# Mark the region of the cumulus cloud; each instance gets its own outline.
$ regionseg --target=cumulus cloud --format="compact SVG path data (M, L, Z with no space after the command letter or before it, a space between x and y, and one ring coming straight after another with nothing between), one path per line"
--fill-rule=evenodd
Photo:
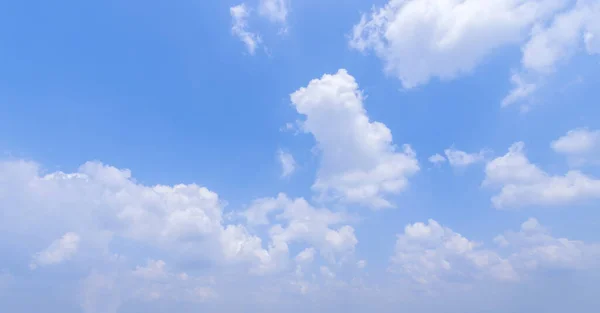
M296 162L293 156L289 153L285 152L281 150L278 150L277 154L279 163L280 163L282 172L281 175L283 177L287 177L293 174L296 169Z
M517 44L523 41L534 24L548 19L551 14L564 6L564 1L506 0L481 1L477 0L412 0L408 1L398 0L391 0L381 8L374 8L372 13L363 15L359 23L354 26L350 46L361 51L373 50L384 63L386 72L398 77L405 88L411 88L429 82L432 78L451 79L471 71L497 48L510 44Z
M496 237L494 241L504 249L514 251L510 254L509 259L513 265L523 271L542 269L580 269L598 266L600 258L600 245L596 244L587 244L581 241L570 240L566 238L558 238L552 237L548 229L544 228L535 218L530 218L521 225L521 229L517 232L510 231Z
M30 229L38 229L41 236L54 229L73 229L77 235L67 234L34 259L35 264L55 263L67 258L77 250L78 237L93 238L103 233L108 233L112 236L148 244L167 251L186 251L187 257L208 260L213 262L242 263L258 267L268 267L271 261L266 250L261 247L261 239L248 233L242 225L226 225L223 220L223 203L216 193L194 184L167 186L162 185L148 186L136 183L129 170L119 169L96 162L89 162L83 165L74 173L55 172L43 175L37 163L21 161L2 161L0 165L0 202L5 207L19 206L19 210L10 213L0 223L5 231L26 232Z
M429 220L428 223L416 223L405 227L404 232L397 237L395 253L391 260L393 270L408 276L419 284L428 284L440 282L459 282L488 277L508 281L518 279L518 275L507 260L503 259L493 251L481 248L479 244L466 238L450 229L442 226L434 220Z
M567 134L559 138L551 143L551 147L555 152L566 155L572 165L580 165L588 163L597 163L600 159L600 130L590 130L586 128L579 128L568 131Z
M580 269L596 267L600 256L600 245L553 237L547 229L539 224L536 219L531 218L521 225L520 231L516 232L508 231L494 238L494 242L498 245L498 249L484 248L482 244L470 240L433 220L423 223L415 223L406 226L403 233L398 235L395 252L391 260L393 271L406 276L422 285L445 283L467 283L485 279L514 282L536 270L567 269Z
M584 174L579 171L569 171L564 175L550 175L529 161L524 153L524 143L518 142L510 147L508 153L487 163L485 171L486 175L484 186L500 187L500 193L492 197L492 203L497 208L521 207L531 205L542 205L546 206L571 204L585 200L600 198L600 181Z
M531 29L531 36L522 48L523 53L521 62L522 66L521 72L526 74L528 78L513 79L514 88L504 100L502 105L508 105L527 98L538 88L540 77L555 72L558 66L567 62L569 58L583 49L589 54L600 54L600 43L598 39L600 32L600 5L597 1L587 0L577 0L573 6L554 15L551 22L543 23L538 23Z
M270 246L271 253L288 253L290 244L295 242L307 244L318 249L321 254L330 261L334 261L338 257L342 257L354 251L354 248L358 241L355 236L353 228L346 224L350 219L344 214L332 212L326 209L319 209L312 206L304 198L290 199L284 194L279 194L277 198L265 198L256 200L249 208L242 213L250 225L270 225L272 219L275 224L269 228L269 232L271 241Z
M261 44L261 36L248 30L248 19L250 15L250 9L243 3L230 8L230 14L232 18L232 34L238 37L245 45L247 49L249 54L254 55L257 47Z
M600 22L597 21L600 16L600 5L597 1L585 0L578 0L575 5L568 9L559 13L554 16L552 22L545 27L539 26L534 29L531 37L523 48L523 52L522 63L524 68L543 73L553 71L558 63L572 55L582 46L591 54L600 52L597 48L598 41L597 37L600 32Z
M393 144L391 131L385 124L370 120L363 104L364 98L354 78L341 68L335 75L325 74L319 79L312 80L308 85L291 94L291 100L298 113L304 115L305 119L302 125L303 131L312 134L316 141L321 158L317 178L312 187L324 200L339 200L346 203L358 204L373 208L382 208L394 206L387 196L398 194L407 187L409 177L419 171L419 166L414 153L410 146L406 145L399 149Z
M30 265L30 268L34 269L40 266L44 266L58 264L69 260L75 255L78 249L80 241L80 237L75 233L70 232L65 234L60 238L51 243L49 247L35 255Z
M596 1L588 0L569 1L563 0L492 0L488 1L470 0L390 0L383 6L375 9L369 14L364 14L359 22L353 28L350 46L360 51L373 51L383 61L386 72L400 79L404 88L410 88L427 83L434 78L445 80L453 79L472 71L498 48L505 46L522 46L522 70L512 76L514 88L502 102L503 106L520 101L534 93L538 86L532 79L536 74L552 72L558 62L565 60L583 45L589 54L600 52L599 27L600 7Z
M349 216L323 208L315 207L302 198L293 199L284 194L271 198L258 199L247 209L236 213L246 217L248 223L227 223L223 213L224 203L216 193L194 184L168 186L158 185L149 186L137 182L129 170L116 168L96 162L86 163L73 172L45 172L33 161L0 161L0 207L20 209L6 210L0 225L3 235L18 237L35 229L38 238L45 238L61 229L74 230L57 239L33 258L32 265L43 266L67 261L78 262L78 268L90 268L91 272L81 285L81 305L85 312L117 312L122 302L135 298L143 300L188 301L204 302L220 298L221 290L245 293L235 283L228 281L227 277L263 285L276 284L288 292L297 292L290 285L295 266L302 266L302 282L306 283L314 275L306 292L317 290L324 279L319 275L320 266L326 262L334 274L343 266L354 268L353 252L358 242ZM219 274L224 281L215 284L207 277L185 272L186 264L202 264L208 275ZM131 258L116 256L110 252L113 247L131 244L141 247L139 251L126 251ZM150 255L140 253L150 252L158 257L139 264L140 258L145 259ZM179 269L170 268L165 258L182 265L177 265ZM89 246L99 237L105 238L101 245ZM23 249L30 249L33 244L25 242Z

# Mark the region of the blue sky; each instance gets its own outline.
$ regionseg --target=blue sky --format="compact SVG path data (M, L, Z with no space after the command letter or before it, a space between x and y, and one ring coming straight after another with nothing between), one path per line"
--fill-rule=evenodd
M590 290L599 282L600 242L598 204L600 197L600 74L600 5L592 0L517 0L299 1L295 0L183 1L173 4L154 1L49 2L27 1L0 2L0 133L0 252L0 309L12 312L81 312L88 313L192 311L240 312L408 310L462 312L563 312L568 309L591 313L600 303Z

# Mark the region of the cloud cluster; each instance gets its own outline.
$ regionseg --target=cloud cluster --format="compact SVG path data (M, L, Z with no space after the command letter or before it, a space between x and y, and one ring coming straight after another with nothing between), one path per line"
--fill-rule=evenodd
M244 213L251 225L269 222L260 210L267 212L281 210L276 222L269 230L269 247L263 247L263 240L249 231L244 224L227 224L223 217L223 203L216 193L198 185L148 186L136 183L128 170L123 170L93 162L86 163L75 173L57 172L42 174L39 165L31 162L17 161L0 162L0 185L3 191L0 195L0 202L3 207L19 207L0 223L6 231L25 232L29 229L40 229L38 235L42 237L55 232L63 232L62 237L34 256L32 267L57 264L69 259L77 252L81 237L91 241L108 233L111 238L120 238L154 246L166 252L186 254L189 258L208 261L217 264L246 264L254 273L263 273L279 269L288 261L288 244L292 242L315 245L323 255L333 260L340 253L352 251L357 241L352 227L342 224L345 220L341 214L333 213L326 209L316 209L303 199L290 200L283 194L277 199L260 199ZM74 231L64 234L65 229Z
M554 237L535 219L531 218L522 224L519 232L508 231L494 238L494 242L499 246L495 249L484 248L483 244L472 241L433 220L429 220L428 223L416 223L406 226L403 233L398 235L395 252L391 260L393 271L408 277L417 283L422 285L443 284L467 284L477 280L496 280L508 282L515 282L539 269L581 269L597 267L600 259L600 245Z
M579 171L571 170L563 175L551 175L530 162L524 152L524 143L518 142L513 144L505 155L494 159L487 163L485 171L486 177L483 185L500 188L500 193L492 197L492 204L497 208L513 208L534 205L542 205L549 206L570 204L590 199L598 199L600 195L600 180L589 176Z
M296 242L304 242L310 246L298 255L297 259L304 260L313 259L315 247L327 260L332 262L354 251L354 248L358 241L355 236L353 228L346 224L351 219L344 214L333 212L323 208L319 209L312 206L303 198L291 199L284 194L279 194L277 198L264 198L255 200L249 208L241 213L250 225L270 225L269 232L271 240L270 246L273 251L287 252L290 244Z
M509 254L508 259L514 267L521 271L528 271L542 269L584 269L598 266L600 259L600 245L596 244L588 244L581 241L570 240L566 238L558 238L552 237L548 229L544 228L535 218L530 218L521 225L520 231L516 232L510 231L496 237L494 240L502 249L513 251Z
M479 244L468 239L448 228L442 226L434 220L429 220L427 224L423 223L416 223L405 227L404 232L397 237L395 253L391 260L392 264L392 269L408 276L419 284L427 284L439 282L463 282L475 279L492 278L511 281L518 279L518 275L510 263L491 250L481 248Z
M397 77L405 88L411 88L427 83L434 78L445 80L452 79L472 71L498 48L513 45L521 45L523 50L522 65L523 69L511 77L515 87L503 101L503 105L514 103L532 94L537 88L536 82L531 80L531 74L547 73L555 68L556 64L576 52L582 44L590 54L599 52L600 27L598 22L600 15L600 6L597 1L587 0L570 1L566 0L492 0L488 1L470 0L391 0L383 6L363 15L359 23L354 26L349 46L360 51L373 51L383 61L386 72Z

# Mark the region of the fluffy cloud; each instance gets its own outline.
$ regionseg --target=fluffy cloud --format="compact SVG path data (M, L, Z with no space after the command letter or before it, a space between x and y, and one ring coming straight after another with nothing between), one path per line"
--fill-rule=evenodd
M471 71L496 48L509 44L517 44L523 41L534 24L548 19L553 12L562 8L566 4L561 0L540 1L532 0L493 0L489 1L469 0L390 0L387 4L368 15L364 15L359 23L355 25L350 43L352 47L361 51L374 50L384 63L386 72L398 77L405 88L410 88L426 83L433 78L450 79Z
M293 156L289 153L279 150L277 154L278 160L281 166L282 173L281 174L282 177L287 177L294 173L294 172L296 168L296 162Z
M519 232L508 231L493 240L499 247L493 250L483 248L481 244L472 241L433 220L429 220L428 223L417 223L406 226L403 233L398 236L395 252L391 260L392 270L409 277L418 284L427 285L443 283L465 283L483 279L488 279L513 282L538 270L567 269L580 269L596 267L600 258L600 245L554 237L535 219L531 218L522 224Z
M230 12L232 19L232 33L236 36L245 44L248 51L252 56L255 53L256 49L261 43L261 38L258 34L248 31L248 18L250 14L250 11L245 4L241 4L230 8Z
M58 264L71 259L75 254L79 246L80 238L76 233L69 232L65 234L60 238L51 243L49 247L39 253L34 257L30 266L33 270L38 266L44 266Z
M567 156L572 165L579 165L587 163L597 163L600 159L600 130L591 130L584 128L578 128L567 132L567 134L552 142L551 145L552 149L557 152Z
M408 184L408 178L419 170L419 166L411 147L405 144L399 152L393 143L391 131L382 122L370 121L363 105L363 96L354 78L343 69L332 75L327 74L318 79L312 80L308 85L291 94L291 100L297 111L306 117L302 126L304 131L313 135L321 155L321 162L316 181L312 186L313 190L319 193L321 198L328 200L335 199L343 202L363 205L374 208L382 208L394 206L386 197L402 192Z
M403 234L398 235L395 252L392 258L392 269L406 275L419 284L429 284L439 282L457 282L488 277L503 280L517 280L518 276L510 263L491 250L482 249L478 243L471 241L448 228L442 226L434 220L429 220L427 224L423 223L416 223L405 227Z
M486 166L486 177L483 185L500 187L500 193L492 198L493 205L497 208L517 207L531 205L561 205L570 204L587 199L600 198L600 180L587 176L579 171L569 171L564 175L550 175L531 163L524 154L524 143L518 142L510 147L508 153L489 162Z
M498 236L493 240L504 249L513 251L510 255L509 259L514 266L524 271L528 270L545 269L580 269L598 265L600 258L600 245L596 244L587 244L581 241L576 241L565 238L558 238L552 237L548 230L540 224L536 219L531 218L523 223L519 232L508 232Z
M522 70L512 76L514 88L502 102L503 106L519 101L529 96L538 89L535 76L552 71L558 63L576 52L583 46L589 54L600 53L600 6L597 1L587 0L570 1L566 0L492 0L488 1L472 0L390 0L387 4L362 17L359 23L354 26L350 46L360 51L373 51L383 61L386 72L399 78L406 89L427 83L433 78L451 79L470 72L496 49L508 45L521 45L523 53L522 60Z
M77 249L78 235L91 241L103 234L152 245L166 251L185 251L188 257L216 262L247 263L257 267L267 267L272 264L267 252L261 246L261 239L248 233L242 225L225 225L222 214L223 204L216 193L194 184L169 186L160 185L148 186L136 183L129 170L122 170L95 162L83 164L76 173L55 172L43 175L37 163L21 161L0 161L0 202L3 207L16 207L20 209L9 212L0 224L6 231L26 233L31 229L37 229L40 236L68 229L79 235L67 234L37 256L33 262L40 265L59 262L72 254Z
M531 37L523 48L523 53L522 64L525 69L533 70L538 72L545 73L553 71L558 63L572 55L583 45L589 54L600 53L599 45L600 25L598 21L600 17L600 5L597 1L587 0L578 0L574 6L554 16L552 22L545 27L539 26L534 29Z
M271 21L280 23L285 24L286 22L289 10L289 0L260 0L259 6L259 10L260 14L264 16Z
M513 79L514 88L504 100L502 104L507 105L525 99L537 89L541 77L555 71L559 65L566 62L570 57L583 49L589 54L596 54L600 53L600 17L600 5L597 1L587 0L577 0L574 5L554 15L551 22L545 23L537 23L531 32L531 36L522 48L523 53L521 74L515 74L521 77L517 80Z
M300 283L307 283L304 277L318 274L320 263L326 262L333 274L346 264L354 269L353 252L358 241L346 215L314 207L302 198L292 199L281 193L277 198L257 199L246 211L237 212L247 218L247 224L226 223L223 213L223 202L216 193L195 184L167 186L162 185L148 186L136 182L129 170L120 169L95 162L88 162L72 173L57 172L45 173L38 164L26 161L1 161L0 166L0 207L19 210L5 210L0 225L3 234L8 238L31 234L31 229L36 229L35 240L42 241L55 233L64 234L35 256L32 262L35 266L55 264L66 261L77 253L78 257L72 261L92 270L82 284L82 306L85 312L115 312L121 303L132 299L176 301L211 301L220 297L221 290L243 291L227 279L265 284L278 283L287 291L296 292L290 282L298 282L293 273L294 265L303 267ZM174 271L162 259L150 259L144 265L130 266L149 256L140 252L162 256L181 264L204 264L207 273L218 273L223 281L214 284L208 277L196 277L183 271ZM140 251L127 251L133 258L114 256L110 251L113 245L133 244L140 247ZM317 290L321 279L310 280L311 287L303 291ZM26 251L39 244L24 243L22 247ZM252 233L261 233L265 241ZM80 262L95 260L85 264Z
M279 223L268 228L271 240L270 247L271 253L287 253L289 245L294 242L307 244L318 249L323 256L330 261L335 261L337 257L342 258L349 253L353 252L357 241L352 227L344 224L350 219L345 214L332 212L326 209L319 209L315 208L302 198L290 199L284 194L279 194L277 198L265 198L256 200L249 208L242 213L250 225L264 225L271 224L270 215L276 215L272 218ZM305 253L311 253L309 248ZM297 256L303 258L308 255Z

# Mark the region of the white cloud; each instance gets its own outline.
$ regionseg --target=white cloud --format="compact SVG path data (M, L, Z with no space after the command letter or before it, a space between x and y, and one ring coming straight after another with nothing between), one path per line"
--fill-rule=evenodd
M24 232L37 228L40 235L58 229L72 229L84 239L95 238L105 233L118 237L148 244L167 251L184 251L187 257L208 260L218 263L245 263L259 268L272 267L268 252L261 247L261 239L248 233L242 225L224 225L222 211L223 203L216 193L194 184L167 186L162 185L148 186L136 183L129 170L122 170L95 162L89 162L81 166L76 173L56 172L42 175L39 166L33 162L15 161L0 162L0 203L5 207L18 206L19 210L10 213L0 224L7 231ZM55 263L74 253L78 242L76 235L67 235L36 256L34 263L39 265Z
M449 148L444 151L447 159L450 165L454 167L465 167L470 165L476 163L484 161L485 155L484 151L477 153L467 153L463 151L453 148Z
M395 253L391 261L393 270L409 277L417 283L424 285L444 283L467 283L477 280L488 279L514 282L538 269L584 269L598 266L600 258L600 245L560 238L552 237L547 229L541 226L536 219L531 218L522 224L519 232L508 231L494 238L494 242L500 247L496 250L484 249L482 245L468 239L448 228L442 226L434 220L429 220L427 224L417 223L406 226L404 233L398 235Z
M600 245L594 244L587 244L581 241L576 241L565 238L558 238L552 237L547 229L539 224L536 219L532 218L523 223L519 232L507 232L502 235L497 236L494 241L500 245L503 249L507 249L513 251L510 255L509 259L514 266L524 271L540 269L580 269L592 266L598 266L600 258Z
M555 71L559 65L566 62L570 57L583 49L589 54L600 54L600 45L598 39L600 32L600 5L597 1L587 0L577 0L573 6L554 15L551 22L546 23L538 22L532 30L530 39L522 46L523 55L521 60L523 73L527 73L529 77L525 80L521 79L513 80L514 88L504 100L503 105L507 105L525 99L535 91L537 83L533 82Z
M533 29L533 33L530 39L523 48L523 54L522 63L525 69L533 70L538 72L545 73L553 71L559 62L566 59L572 55L584 44L589 54L598 53L593 46L594 36L598 34L599 29L597 27L600 16L600 5L597 1L583 0L578 0L574 6L567 10L555 15L552 22L546 27L539 26Z
M75 233L70 232L65 234L60 238L51 243L49 247L35 255L30 265L33 270L38 266L43 266L59 264L69 260L75 255L78 249L80 241L80 237Z
M312 189L320 194L321 199L329 200L336 199L346 203L359 204L374 208L392 207L393 205L386 197L397 194L407 187L409 177L420 169L411 147L405 144L400 152L393 143L391 131L382 122L370 121L363 104L363 96L354 78L342 69L333 75L325 74L319 79L312 80L308 85L291 94L291 100L297 111L304 116L303 131L313 134L321 155L320 167Z
M335 261L336 257L342 257L353 252L358 241L354 234L354 230L351 226L343 224L349 220L344 214L332 212L326 209L319 209L315 208L302 198L290 199L284 194L279 194L277 198L266 198L257 200L242 214L247 220L250 225L263 225L270 224L269 215L280 211L273 219L283 223L272 226L269 231L271 241L269 251L274 255L281 253L287 254L289 243L304 243L316 248L328 260Z
M552 149L558 153L564 154L569 157L571 164L578 165L590 162L593 163L600 161L600 130L591 130L584 128L578 128L567 132L567 134L552 142L551 145Z
M433 155L428 158L429 162L433 163L434 165L438 165L442 163L446 162L446 158L443 156L439 154L434 154L436 155Z
M230 12L232 19L232 33L236 36L245 44L249 54L253 55L255 53L256 49L261 43L261 39L259 35L248 30L248 23L247 21L250 14L250 11L245 4L241 4L230 8Z
M497 208L517 207L531 205L562 205L571 204L588 199L600 198L600 181L577 171L569 171L564 175L551 175L543 171L528 160L524 153L524 145L521 141L511 145L508 153L489 162L486 166L486 177L483 185L500 187L500 193L491 198L493 205Z
M518 275L507 260L503 259L496 253L490 250L480 248L478 243L471 241L448 228L442 226L434 220L429 220L427 224L417 223L406 226L403 234L398 235L395 252L392 258L392 269L409 277L419 284L428 284L440 282L457 282L490 277L496 279L509 281L518 279Z
M9 233L27 233L32 229L38 229L38 235L42 237L59 229L73 229L74 233L68 233L34 258L31 264L40 265L55 264L69 259L78 249L86 251L85 259L105 257L113 238L139 243L157 251L182 258L187 262L209 262L216 268L238 268L243 271L247 269L253 274L261 274L289 269L289 245L304 245L308 248L314 247L327 262L338 263L352 254L358 241L351 226L347 224L349 218L343 214L311 206L305 199L290 199L283 193L278 198L257 200L248 210L242 213L252 226L268 224L266 232L268 240L263 241L242 224L225 224L223 216L223 203L215 192L193 184L169 186L160 185L148 186L138 183L133 179L129 170L122 170L95 162L83 164L76 173L57 172L42 174L38 164L22 161L0 161L0 207L19 207L19 210L11 210L0 222L0 228ZM164 261L156 260L134 270L137 276L158 279L164 276ZM103 234L110 234L103 246L91 247L86 245ZM86 239L80 243L79 237Z
M289 11L289 0L260 0L259 6L259 10L260 14L264 16L271 21L280 23L285 24L287 20L287 18Z
M400 79L405 89L428 83L433 78L448 80L469 73L500 47L513 45L522 47L522 69L511 77L514 87L502 102L503 107L530 97L539 87L538 76L554 71L557 64L580 50L581 46L590 54L600 53L600 4L592 0L488 0L389 0L387 4L362 17L359 23L354 26L350 46L360 51L373 51L383 61L386 72Z
M510 44L518 44L523 41L534 24L545 21L556 11L565 6L565 1L559 0L538 1L534 0L491 0L487 1L473 0L390 0L386 5L367 15L363 15L361 21L354 27L350 46L361 51L374 50L384 63L386 72L398 77L406 89L429 82L432 78L451 79L471 71L497 48Z
M269 224L269 219L268 215L275 211L280 209L286 207L289 202L288 198L285 194L281 193L275 198L262 198L254 200L250 207L241 213L245 218L250 225L265 225Z
M279 162L281 166L282 171L281 176L283 177L287 177L293 174L296 168L296 162L293 156L289 153L279 150L277 154Z

